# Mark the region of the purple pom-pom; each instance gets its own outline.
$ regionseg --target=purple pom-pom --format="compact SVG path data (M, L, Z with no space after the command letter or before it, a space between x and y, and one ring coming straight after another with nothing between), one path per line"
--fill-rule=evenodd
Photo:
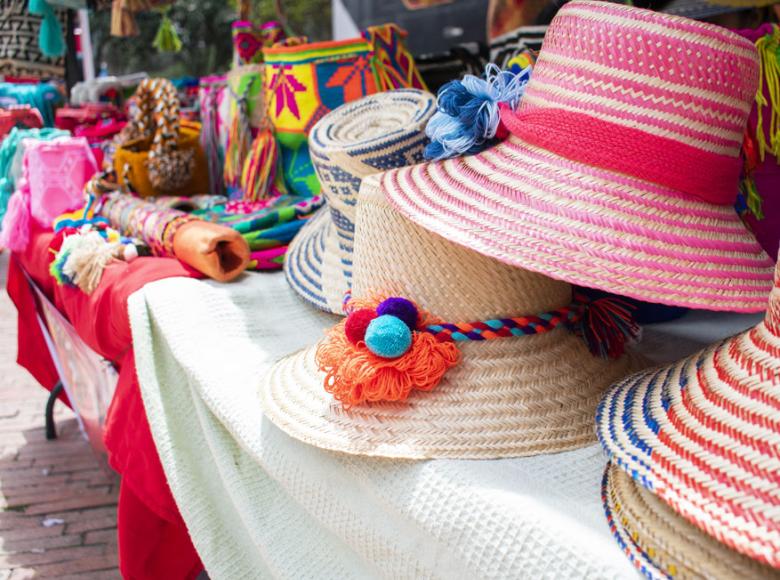
M379 304L376 309L377 315L388 315L396 317L405 323L411 331L417 330L419 316L417 308L411 301L400 297L390 297Z

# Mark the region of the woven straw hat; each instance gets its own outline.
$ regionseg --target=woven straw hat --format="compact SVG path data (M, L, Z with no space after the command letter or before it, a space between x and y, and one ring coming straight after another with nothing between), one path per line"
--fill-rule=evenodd
M329 206L320 210L319 215L302 229L291 244L287 255L285 268L288 280L300 296L322 309L341 315L345 292L349 290L352 271L352 254L355 212L358 191L363 177L389 169L417 163L423 160L423 150L426 143L425 126L436 109L436 99L429 92L413 89L401 89L368 96L341 106L324 116L313 128L309 138L309 147L313 163Z
M627 378L613 387L599 406L597 418L598 435L605 449L615 462L684 517L722 542L751 557L780 568L780 400L780 270L779 266L765 319L753 328L667 367L643 372Z
M501 119L511 134L505 141L480 154L400 169L383 174L382 185L393 205L417 223L449 239L504 262L576 284L652 302L695 308L751 312L765 309L773 264L733 210L741 168L740 149L758 78L758 60L754 45L734 33L713 25L607 2L576 0L562 7L550 26L518 113L504 110Z
M780 571L751 559L726 547L685 520L651 492L641 487L628 475L619 468L610 464L606 468L602 485L602 498L607 519L613 534L623 550L639 571L649 578L774 578L780 577Z
M265 414L278 426L293 437L322 448L357 454L403 458L491 458L531 455L577 448L594 442L593 413L605 386L617 377L625 376L636 362L630 355L608 361L591 355L582 340L560 326L543 334L462 343L460 363L446 372L437 387L427 392L413 391L406 402L367 403L346 408L324 390L324 376L315 360L316 346L279 361L261 382L260 396ZM571 303L572 291L570 285L525 270L510 267L447 241L410 222L390 206L379 189L377 175L364 179L360 192L354 258L353 297L360 298L379 292L412 300L419 306L446 321L480 320L549 311Z

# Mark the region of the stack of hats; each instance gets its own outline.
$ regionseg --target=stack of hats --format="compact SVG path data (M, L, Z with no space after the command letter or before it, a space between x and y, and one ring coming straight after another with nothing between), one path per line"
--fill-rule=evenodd
M599 406L597 418L598 435L613 464L605 473L603 500L612 531L629 557L649 577L683 576L737 578L780 577L780 479L780 271L778 267L765 320L753 328L669 366L634 375L613 386Z
M341 315L345 293L350 289L355 213L359 187L363 178L373 173L421 162L426 143L425 126L436 109L435 96L419 89L398 89L369 96L342 106L324 116L314 127L309 137L309 149L327 204L302 230L290 246L286 260L286 273L291 286L306 300L321 309Z
M757 58L752 44L716 26L610 3L577 0L565 6L552 23L519 109L500 111L507 139L477 155L398 168L364 178L359 193L353 237L335 238L326 252L325 231L341 222L341 213L329 214L308 225L313 231L287 259L288 278L303 295L301 279L309 280L309 300L348 315L315 346L278 362L261 382L260 400L268 418L291 436L322 448L356 454L405 458L496 458L558 452L595 442L594 417L597 402L610 385L644 362L629 350L638 330L625 304L610 297L589 302L573 292L570 283L664 305L755 313L765 309L774 265L733 209L741 169L740 148L757 81ZM340 293L349 287L349 275L337 276L334 293L323 293L322 264L335 256L337 264L351 266L351 294L342 305ZM352 209L359 175L353 174L348 191ZM306 270L300 265L314 262L319 268Z

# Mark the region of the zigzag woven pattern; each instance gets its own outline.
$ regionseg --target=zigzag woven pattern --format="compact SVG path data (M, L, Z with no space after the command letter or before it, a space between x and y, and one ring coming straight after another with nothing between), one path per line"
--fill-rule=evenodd
M736 156L741 146L745 122L758 81L758 63L755 49L729 32L682 18L674 18L649 12L630 11L608 3L579 3L560 13L546 35L543 48L534 71L534 82L528 86L521 109L550 107L585 113L654 135L666 137L714 154ZM601 51L593 48L606 42L607 46Z
M38 38L42 19L39 15L30 14L28 10L28 2L21 0L0 0L0 69L0 74L19 76L48 77L64 77L65 67L65 57L52 59L43 55L39 47ZM67 11L56 8L55 12L63 28L67 23Z
M420 163L426 142L424 128L435 109L435 96L416 89L397 89L372 95L344 105L327 114L314 126L309 137L310 156L328 204L329 218L308 224L292 244L287 264L287 275L293 287L305 298L316 303L335 313L341 313L341 298L350 287L352 274L352 257L358 194L363 178L387 169ZM316 263L309 263L315 259L311 250L316 246L306 240L316 236L324 245Z
M381 175L382 189L394 207L414 222L450 240L500 261L574 284L651 302L687 307L746 312L763 311L771 284L772 262L733 210L742 165L739 153L745 127L756 92L759 70L756 49L749 41L721 27L641 9L594 0L573 0L561 8L550 26L518 111L502 110L502 120L510 135L502 142L479 154L387 171Z

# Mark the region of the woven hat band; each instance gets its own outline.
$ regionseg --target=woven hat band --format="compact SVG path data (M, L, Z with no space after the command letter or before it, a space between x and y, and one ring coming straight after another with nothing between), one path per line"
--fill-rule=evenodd
M705 151L670 138L649 134L642 130L623 126L582 113L554 108L534 108L515 112L505 106L501 112L501 121L511 133L528 144L542 148L566 159L617 172L668 188L670 195L695 198L718 205L730 205L735 202L741 166L739 158Z

